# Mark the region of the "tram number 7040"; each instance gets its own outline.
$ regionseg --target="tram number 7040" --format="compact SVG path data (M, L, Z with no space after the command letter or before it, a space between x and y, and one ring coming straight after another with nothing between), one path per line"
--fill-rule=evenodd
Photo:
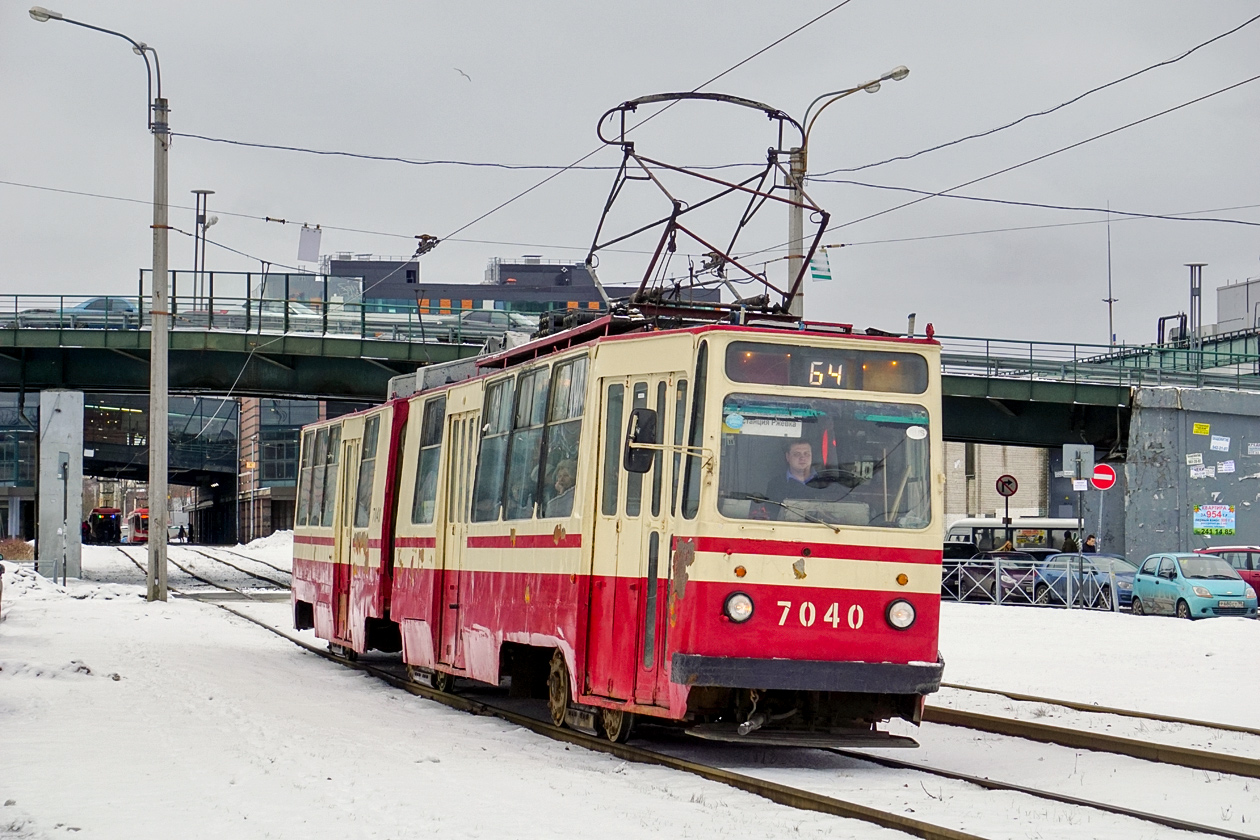
M801 626L809 628L814 625L817 617L817 611L815 605L811 602L802 602L797 611L797 616ZM861 606L856 604L849 607L847 614L847 623L850 628L856 630L861 628L864 620L864 612ZM840 607L838 603L832 603L822 617L823 622L830 623L833 629L838 629L842 620ZM785 626L792 612L793 602L789 601L778 601L777 606L781 607L782 611L778 625Z

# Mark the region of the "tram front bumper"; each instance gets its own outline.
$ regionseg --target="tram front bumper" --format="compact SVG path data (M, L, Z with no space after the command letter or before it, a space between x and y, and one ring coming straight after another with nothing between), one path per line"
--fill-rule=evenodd
M680 685L741 688L820 691L874 694L927 694L939 690L944 667L942 658L935 663L885 663L719 657L674 653L671 663L671 681Z

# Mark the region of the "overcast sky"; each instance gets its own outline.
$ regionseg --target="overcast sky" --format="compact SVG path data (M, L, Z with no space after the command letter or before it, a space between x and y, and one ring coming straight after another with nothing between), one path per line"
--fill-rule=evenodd
M599 146L594 127L600 114L624 100L661 91L692 89L834 5L827 2L699 2L367 3L234 0L197 4L128 0L53 0L56 11L156 46L174 131L244 141L404 157L523 164L567 164ZM810 140L810 173L872 163L994 127L1183 52L1260 14L1258 2L938 2L855 0L705 89L763 101L798 116L817 94L859 83L903 63L912 71L906 80L839 102L823 114ZM138 269L151 261L152 142L145 129L145 67L122 40L61 23L31 21L24 2L0 4L0 180L139 200L129 203L0 184L0 294L134 294ZM1098 214L935 199L828 233L834 282L808 286L806 317L899 329L911 310L943 334L1106 342L1107 230ZM212 189L210 238L258 259L210 247L208 269L258 272L260 262L296 265L298 228L230 214L322 224L324 253L410 254L416 234L446 235L544 177L545 172L349 160L176 138L170 156L171 224L192 231L191 189ZM1190 213L1260 222L1260 202L1260 87L1258 81L960 191L965 195L1156 214ZM1077 142L1260 74L1259 21L1179 61L1011 129L916 158L833 177L935 192ZM1187 262L1205 262L1205 321L1215 321L1215 287L1260 275L1260 226L1119 218L1111 226L1116 331L1123 342L1153 341L1156 318L1187 308ZM582 261L613 176L609 171L570 171L442 244L422 259L422 282L480 282L488 258L531 254ZM774 140L765 118L708 105L681 105L635 133L640 152L684 165L757 162ZM817 181L808 188L837 225L900 204L911 195ZM599 276L610 285L638 282L647 256L623 252L603 257ZM787 218L776 210L746 243L782 255ZM617 219L628 224L662 209L639 184ZM171 268L191 267L192 239L176 233L171 238ZM617 150L605 149L586 163L616 165Z

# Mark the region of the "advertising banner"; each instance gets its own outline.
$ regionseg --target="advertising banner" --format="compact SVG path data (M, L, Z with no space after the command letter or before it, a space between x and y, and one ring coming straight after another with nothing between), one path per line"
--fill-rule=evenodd
M1231 505L1196 505L1193 509L1193 533L1209 535L1235 535L1235 508Z

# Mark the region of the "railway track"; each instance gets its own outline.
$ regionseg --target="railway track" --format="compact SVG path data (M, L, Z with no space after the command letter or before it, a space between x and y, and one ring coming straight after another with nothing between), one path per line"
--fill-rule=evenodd
M199 574L173 558L168 551L167 562L191 578L221 591L246 600L261 601L268 600L273 593L257 592L248 592L214 580ZM252 577L269 582L287 592L289 586L266 577L249 572L233 564L200 551L195 551L199 554ZM147 573L147 568L120 546L114 547L142 572ZM168 586L170 591L181 597L205 597L201 594L184 591Z
M212 605L252 623L324 659L363 672L410 693L472 714L492 715L546 737L638 763L667 767L735 788L793 808L855 819L930 840L966 840L981 836L911 817L903 813L874 807L637 745L622 745L568 729L557 728L549 721L478 698L440 692L411 680L403 674L364 660L350 660L294 637L264 621L225 604L211 601ZM1260 777L1260 761L1197 750L1160 746L1098 733L1079 732L1060 727L938 707L926 721L943 712L947 724L981 731L1199 769L1210 760L1221 762L1219 772ZM879 755L844 749L826 751L860 763L933 776L990 790L1024 795L1048 802L1115 815L1169 828L1238 840L1260 840L1260 836L1085 798ZM1222 729L1227 727L1211 723L1054 701L1044 698L988 691L1021 700L1051 703L1081 710ZM193 579L246 600L260 600L253 594L206 577L173 560L171 564ZM117 549L142 573L146 567L121 548ZM195 597L195 593L171 588L180 597ZM1025 729L1030 725L1056 731L1050 733ZM1232 730L1251 734L1256 731L1234 726ZM219 561L240 572L235 564Z
M668 767L742 790L790 807L859 820L924 838L964 838L980 836L897 813L784 784L638 745L621 745L568 729L557 728L548 721L481 699L436 691L387 668L366 661L347 659L294 637L249 614L225 605L215 605L329 661L364 672L410 693L469 713L495 716L547 737L631 761ZM992 779L852 750L835 749L826 751L863 763L919 773L973 785L987 790L1021 794L1050 802L1110 814L1168 828L1239 840L1260 840L1260 836L1080 797L1076 797L1010 782Z
M227 560L213 555L204 550L182 546L182 549L202 556L214 561L228 566L244 574L282 589L289 590L290 582L281 581L269 576L253 572ZM286 571L262 561L253 561L281 572ZM234 552L225 552L248 560L254 560Z

